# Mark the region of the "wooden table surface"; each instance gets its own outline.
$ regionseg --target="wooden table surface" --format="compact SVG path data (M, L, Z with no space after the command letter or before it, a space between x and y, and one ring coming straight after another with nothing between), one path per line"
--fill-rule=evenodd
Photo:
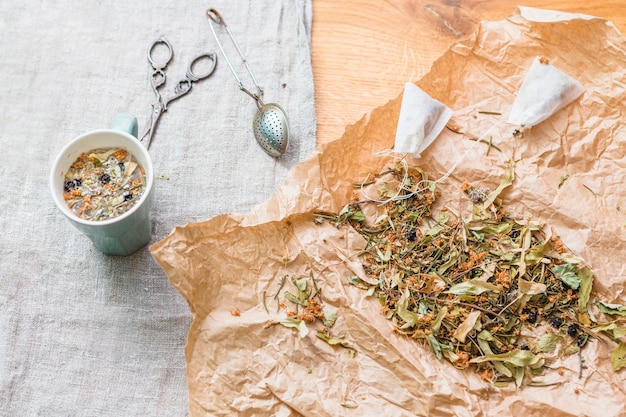
M481 20L501 20L513 14L520 2L502 0L313 0L312 57L317 118L318 145L340 138L346 126L355 123L365 114L401 94L405 82L418 80L428 72L433 62L455 43L471 35ZM626 33L626 0L601 1L597 0L524 0L521 5L597 16L611 20L622 34Z

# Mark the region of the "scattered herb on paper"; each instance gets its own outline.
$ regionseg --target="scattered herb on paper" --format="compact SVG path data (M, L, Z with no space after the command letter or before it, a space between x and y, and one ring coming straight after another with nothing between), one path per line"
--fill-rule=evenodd
M286 309L286 317L277 321L268 321L265 326L267 328L277 324L297 330L300 337L304 338L309 332L308 324L319 324L315 334L319 339L332 346L341 346L348 349L354 358L354 349L346 340L333 334L331 330L335 324L337 317L336 313L324 308L321 291L312 272L308 277L297 277L293 276L289 278L294 288L283 289L288 277L281 277L278 283L278 288L273 298L277 301L277 310ZM266 293L264 293L263 301L265 310L268 311L266 301Z
M355 276L348 277L348 281L379 300L382 313L395 324L395 331L428 346L437 358L447 360L458 369L473 368L482 378L500 386L513 382L520 387L525 378L534 378L550 367L551 360L548 351L563 355L579 353L581 375L584 368L581 350L594 331L588 311L594 273L583 265L582 259L567 251L561 240L548 229L529 220L520 220L510 217L502 205L500 193L514 182L514 166L512 162L506 170L499 186L494 190L465 185L461 188L473 204L472 219L466 220L446 207L435 213L434 206L441 193L433 186L424 188L421 184L432 183L421 169L400 164L380 174L376 186L385 211L373 225L366 223L362 204L372 204L372 200L352 202L338 214L317 213L315 223L331 219L335 225L349 224L369 242L361 258L368 283ZM612 363L616 370L624 366L623 343ZM621 306L603 304L603 308L611 314L623 314ZM594 330L612 331L620 327Z
M145 190L146 185L144 169L125 148L99 148L86 153L82 153L72 164L65 175L64 188L64 199L73 213L82 219L100 221L110 219L122 215L132 208L139 200Z

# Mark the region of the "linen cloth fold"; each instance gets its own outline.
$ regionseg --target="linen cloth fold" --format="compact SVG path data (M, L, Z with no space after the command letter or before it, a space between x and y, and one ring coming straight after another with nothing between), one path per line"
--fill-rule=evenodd
M311 0L248 0L180 3L172 0L157 2L88 2L65 0L54 2L0 4L1 56L0 148L0 332L0 416L181 416L189 413L183 348L191 321L189 309L145 247L130 257L104 256L56 210L48 189L48 178L53 158L67 142L86 131L109 127L116 113L136 114L140 132L145 128L154 96L149 83L151 69L145 55L151 43L162 35L173 45L174 55L166 71L167 82L161 93L168 97L194 57L211 50L218 53L217 68L210 77L194 84L190 93L170 104L160 120L149 150L155 167L156 200L153 215L153 243L165 237L176 226L230 212L246 212L272 195L282 184L289 170L315 149L315 116L310 52ZM235 36L265 93L264 101L280 103L289 117L292 139L287 153L277 160L264 153L253 138L252 123L257 104L239 90L214 41L204 12L210 7L218 9ZM242 82L252 88L246 73L239 67ZM236 65L239 58L231 52L229 59Z

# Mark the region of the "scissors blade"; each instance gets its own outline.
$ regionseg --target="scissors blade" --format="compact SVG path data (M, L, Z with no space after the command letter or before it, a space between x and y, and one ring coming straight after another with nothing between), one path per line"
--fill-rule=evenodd
M162 105L160 101L159 101L152 104L152 111L151 111L149 123L148 123L139 140L143 142L145 140L144 146L149 149L151 142L155 132L158 121L163 113L166 109L164 105Z

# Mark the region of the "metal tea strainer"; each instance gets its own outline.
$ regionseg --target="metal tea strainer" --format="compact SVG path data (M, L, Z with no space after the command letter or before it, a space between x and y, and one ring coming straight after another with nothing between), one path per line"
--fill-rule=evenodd
M278 104L274 103L264 104L261 98L263 94L262 88L260 87L238 45L225 22L217 10L211 8L206 11L209 24L218 46L226 62L237 82L240 89L251 97L256 101L258 109L253 121L253 130L255 138L264 151L270 155L276 157L282 155L286 151L289 140L289 126L287 116L285 112ZM237 74L227 56L219 40L212 22L216 23L223 26L235 47L249 74L257 90L256 94L246 89Z

